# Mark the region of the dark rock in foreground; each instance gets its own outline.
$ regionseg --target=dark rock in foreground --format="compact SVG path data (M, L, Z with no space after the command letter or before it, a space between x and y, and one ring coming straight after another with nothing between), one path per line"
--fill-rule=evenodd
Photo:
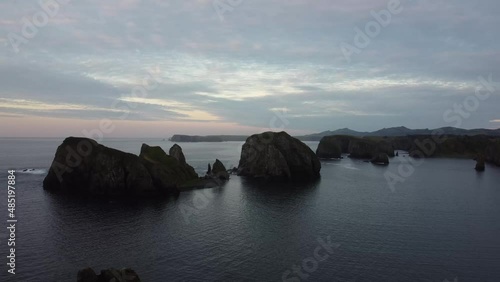
M178 194L177 186L189 180L198 177L193 168L186 164L181 164L176 158L169 156L160 148L143 145L140 157L133 154L127 153L100 145L92 139L69 137L58 147L51 167L43 183L43 188L49 191L93 196L116 197L126 196L131 197L142 197Z
M238 169L238 174L242 176L248 176L258 178L264 178L296 180L310 180L320 178L321 163L315 153L306 145L297 139L292 137L285 132L276 133L272 132L265 132L265 133L253 135L248 138L243 146Z
M98 276L91 267L78 271L77 282L141 282L140 278L134 270L128 268L119 270L112 268L104 270L101 270L101 272Z

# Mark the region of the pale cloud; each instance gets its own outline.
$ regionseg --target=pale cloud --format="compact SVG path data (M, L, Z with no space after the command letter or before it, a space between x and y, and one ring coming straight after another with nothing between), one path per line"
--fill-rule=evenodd
M172 100L164 99L138 98L136 97L124 97L119 99L124 102L151 105L159 106L167 110L172 112L177 113L182 116L178 120L185 120L208 121L215 121L220 120L220 118L210 113L197 108L190 104Z

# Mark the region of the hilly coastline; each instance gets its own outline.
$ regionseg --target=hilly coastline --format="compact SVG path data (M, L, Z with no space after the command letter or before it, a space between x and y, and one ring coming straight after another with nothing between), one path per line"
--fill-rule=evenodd
M370 132L362 132L345 128L332 131L326 131L309 135L295 136L294 137L302 141L320 141L323 137L327 136L346 135L360 137L391 137L423 135L432 135L434 131L444 135L469 136L482 135L500 137L500 129L464 129L452 127L445 127L434 129L412 129L403 126L397 127L385 128ZM250 136L242 135L210 135L206 136L188 135L181 135L177 134L172 136L169 140L173 142L217 142L240 141L244 141Z

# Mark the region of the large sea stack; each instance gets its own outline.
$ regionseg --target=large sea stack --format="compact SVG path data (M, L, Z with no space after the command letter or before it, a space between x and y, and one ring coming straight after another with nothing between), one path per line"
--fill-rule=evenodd
M292 180L310 180L320 178L321 165L319 159L313 151L306 145L297 139L292 137L285 132L264 132L266 133L252 135L246 141L242 149L238 170L239 175L257 178Z
M180 163L176 158L167 155L161 148L144 145L139 156L103 146L91 139L84 138L68 137L57 149L53 162L43 183L44 190L56 192L94 196L117 197L125 196L142 197L178 194L177 186L198 176L189 165Z

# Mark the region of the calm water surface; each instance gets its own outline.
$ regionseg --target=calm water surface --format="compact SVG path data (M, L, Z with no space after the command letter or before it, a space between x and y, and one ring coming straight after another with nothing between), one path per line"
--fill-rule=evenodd
M394 158L387 168L349 159L322 162L321 180L310 185L288 184L281 186L249 182L235 175L223 187L181 193L180 197L161 201L129 202L116 201L88 202L47 193L42 190L42 182L61 139L0 139L0 181L5 188L8 169L37 169L31 173L17 173L17 264L15 276L7 275L7 235L5 227L0 228L0 250L4 261L0 270L0 281L75 281L78 269L90 266L97 270L112 267L133 267L144 281L282 281L284 272L304 263L309 270L307 281L454 281L500 281L500 169L488 166L485 173L475 173L472 160L431 159L426 161L392 191L383 176L387 170L396 172L404 157ZM207 164L218 158L228 167L237 166L242 142L220 143L181 143L187 159L200 175L206 171ZM167 151L173 143L159 140L110 139L101 143L138 155L142 142L161 146ZM311 259L320 242L329 240L336 246L325 260L315 264ZM0 216L7 224L6 189L0 189ZM308 142L315 151L318 142ZM300 278L292 273L288 278Z

